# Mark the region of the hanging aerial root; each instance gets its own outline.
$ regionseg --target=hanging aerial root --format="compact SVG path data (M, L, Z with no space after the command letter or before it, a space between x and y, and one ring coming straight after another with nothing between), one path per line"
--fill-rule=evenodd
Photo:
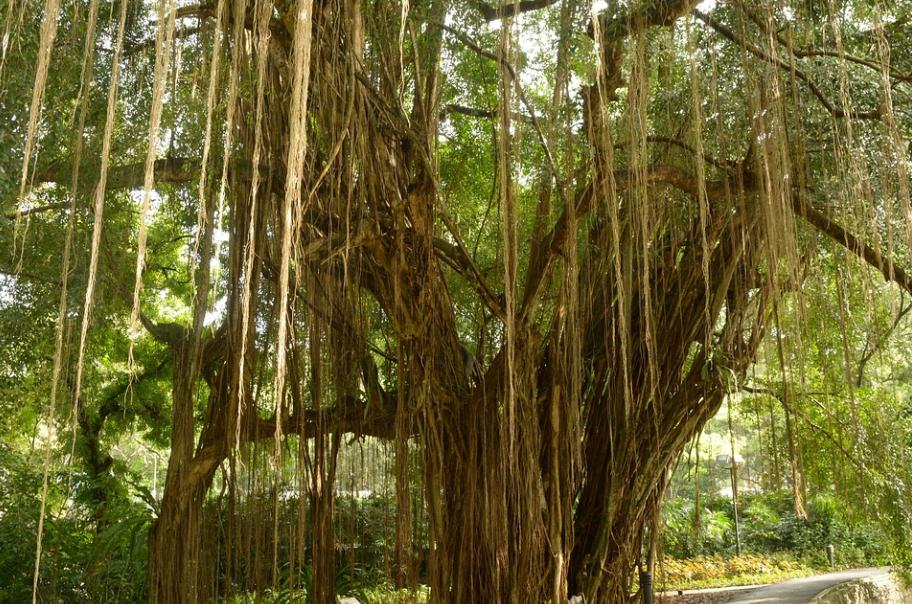
M605 198L611 234L611 253L618 312L616 323L619 327L620 353L625 419L632 415L633 405L630 354L632 336L628 310L632 294L627 285L632 279L628 264L622 262L621 247L622 243L617 186L614 169L614 146L608 122L609 116L604 109L612 95L606 73L611 66L611 61L606 55L608 49L600 45L598 52L598 62L596 86L589 103L590 109L589 127L592 131L589 138L596 142L598 153L592 155L593 173L604 175L596 180L600 185L601 198ZM593 4L590 10L594 39L601 40L600 22ZM606 340L605 347L610 346Z
M646 399L655 403L655 394L659 381L658 352L656 346L655 315L652 286L653 280L649 249L656 219L650 201L647 183L649 163L647 139L650 82L646 59L647 40L645 30L638 29L634 32L635 42L634 49L635 53L630 75L629 94L629 105L627 109L627 135L630 147L630 159L635 185L630 193L634 244L638 247L635 256L639 261L639 266L634 266L634 272L642 274L637 280L640 286L638 292L631 292L631 301L636 301L639 306L637 310L642 317L639 336L644 341L647 360L647 390Z
M15 249L19 232L22 210L22 205L29 182L29 170L37 135L38 122L43 108L44 98L51 55L57 31L57 24L60 0L46 0L41 25L34 86L31 102L24 151L20 185L17 203L13 242L13 256L15 257ZM20 272L25 250L25 233L22 233L22 249L16 272ZM4 56L6 42L4 39Z
M223 140L222 167L217 197L218 206L216 213L220 231L224 231L225 209L225 200L228 176L228 170L232 155L232 149L238 91L238 64L240 60L240 50L242 43L242 36L244 29L244 20L241 16L246 14L246 0L235 0L232 8L233 24L231 54L228 78L228 95L226 113L226 126ZM214 277L214 281L218 282L220 256L221 238L216 240L213 258L216 264Z
M896 175L896 189L899 198L901 211L906 233L906 244L912 248L912 202L909 183L910 177L907 160L908 152L908 144L904 139L897 120L893 99L893 85L891 77L890 57L891 51L889 42L884 31L884 26L879 3L875 7L875 29L877 41L877 49L881 65L882 88L884 112L884 120L886 124L888 137L888 154ZM889 229L891 221L886 221Z
M6 14L4 18L4 23L2 37L0 37L0 79L2 79L3 70L6 64L7 53L12 45L13 27L13 21L14 9L17 3L14 1L8 0Z
M695 151L695 159L694 163L697 180L697 190L702 256L701 269L703 274L704 288L704 307L705 323L704 348L709 356L712 343L712 323L710 306L711 292L709 268L711 252L707 237L707 226L709 218L709 208L707 196L704 158L702 102L696 57L696 46L694 37L692 19L688 18L685 22L687 37L687 54L689 62L689 69L692 106L692 121L693 143Z
M55 333L55 347L48 420L49 431L44 454L38 529L36 539L36 555L33 579L33 604L37 597L37 584L40 573L40 561L48 490L51 455L54 443L54 429L63 361L70 266L78 196L79 170L84 139L84 128L88 107L88 99L94 63L94 52L95 34L98 12L98 0L92 0L90 4L84 51L84 58L78 97L80 104L79 122L76 131L76 140L72 180L71 184L69 213L60 272L61 289Z
M302 215L304 210L301 206L301 186L307 142L307 107L310 72L310 63L312 24L312 0L298 0L294 30L294 41L291 62L293 73L289 119L289 137L285 188L282 210L280 268L279 266L278 319L276 346L275 418L275 460L277 489L280 473L283 405L287 369L288 311L290 268L292 252L292 240L297 221ZM277 566L278 550L278 510L279 500L276 496L276 512L274 528L275 545L273 554L274 566Z
M109 91L99 179L95 194L93 234L88 277L84 303L74 386L74 396L71 414L72 442L68 465L68 475L70 476L75 449L77 416L83 376L85 346L91 315L99 254L105 191L112 135L115 118L117 94L126 17L126 1L121 6L118 29L113 60L111 80ZM42 496L42 502L36 547L36 561L33 582L33 604L37 601L37 587L40 567L41 547L47 488L47 475L45 474Z
M140 300L148 231L148 220L151 204L151 196L154 183L154 165L157 154L164 95L170 65L172 40L175 26L175 8L173 0L159 0L158 9L158 28L155 47L155 61L147 152L144 170L144 181L139 223L133 299L129 327L128 369L131 383L135 370L134 347L138 336L140 313Z
M502 222L505 314L504 334L506 353L506 363L505 396L508 427L509 459L513 459L513 448L515 441L516 401L515 384L516 302L517 239L516 232L517 209L513 181L513 167L511 131L513 74L510 63L513 52L512 18L508 18L502 23L500 41L500 53L501 59L498 63L500 74L500 109L498 149L498 159L500 179L500 199L502 207Z
M198 206L197 221L192 252L190 260L191 268L191 283L195 283L196 258L200 250L200 246L204 239L203 235L207 228L206 222L209 211L206 199L207 174L212 137L212 125L217 93L217 86L221 54L223 31L227 0L218 0L209 75L208 86L204 141L198 190ZM205 305L208 294L205 292L195 291L196 305ZM193 329L195 333L199 331L201 325L194 324ZM208 278L203 285L203 289L208 289Z
M105 126L100 163L99 179L95 190L94 201L94 217L88 276L84 302L74 385L74 396L72 414L72 441L75 448L76 424L83 377L85 348L94 298L103 222L103 213L113 132L116 119L116 110L126 16L126 1L121 7L119 24L112 63L111 83L109 87ZM70 464L74 454L71 450Z
M250 194L250 211L247 236L247 247L243 272L244 280L241 309L241 340L238 358L238 394L235 431L235 451L240 447L241 432L246 396L246 385L245 381L246 359L251 320L251 300L256 252L256 230L259 192L261 176L260 171L260 160L263 144L263 120L265 97L266 71L269 42L270 38L269 21L272 9L272 0L256 0L256 40L256 103L254 133L254 144L252 158L252 174Z

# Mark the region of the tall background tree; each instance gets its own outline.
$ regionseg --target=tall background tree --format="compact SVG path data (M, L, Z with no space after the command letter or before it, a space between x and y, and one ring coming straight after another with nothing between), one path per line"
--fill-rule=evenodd
M904 271L912 232L909 186L909 5L859 2L521 1L492 4L472 1L228 0L199 3L22 2L3 5L2 98L5 218L1 232L6 388L20 404L3 411L7 422L31 425L44 456L33 590L51 589L41 567L45 519L66 515L78 493L99 533L118 523L117 506L131 506L126 469L110 452L125 441L169 453L145 499L151 508L146 595L154 602L185 602L279 586L306 587L317 602L332 602L335 589L339 458L352 436L393 442L377 454L390 460L395 494L395 541L389 573L402 586L426 580L433 601L562 601L579 592L595 603L627 601L634 566L654 559L660 504L676 460L727 395L739 389L766 342L787 378L762 387L785 405L785 421L796 421L805 405L801 350L782 341L808 313L806 288L826 249L829 274L912 292L912 278ZM844 284L833 307L847 309ZM844 337L845 367L855 355Z

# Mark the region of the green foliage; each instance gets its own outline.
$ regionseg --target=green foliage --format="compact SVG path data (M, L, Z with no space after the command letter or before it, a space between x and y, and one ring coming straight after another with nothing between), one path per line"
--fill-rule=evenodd
M663 511L665 520L665 529L663 534L665 551L669 555L682 558L712 553L718 553L733 550L734 538L734 524L730 516L730 501L728 504L729 512L722 508L727 500L721 498L707 503L707 507L701 510L699 530L695 530L694 521L694 505L692 501L682 498L666 501Z
M354 597L363 604L424 604L428 601L429 593L426 586L421 586L414 590L408 589L398 589L391 585L383 583L369 587L353 588L347 581L339 581L336 586L336 590L340 597ZM223 601L227 604L308 604L312 601L307 588L280 588L276 589L267 589L258 594L244 594L233 596Z
M809 520L800 519L791 514L786 515L778 524L779 539L775 546L779 550L791 550L808 564L820 568L828 566L825 549L828 544L835 545L835 562L837 566L848 567L871 566L888 563L887 539L880 527L873 523L851 522L839 510L837 501L832 496L820 496L811 500L809 507Z
M358 592L356 597L364 604L423 604L427 602L429 598L429 592L425 586L421 586L415 590L407 589L398 589L389 585L379 585L379 586L363 589Z
M823 495L810 500L808 519L799 518L793 511L789 494L784 492L759 495L743 495L739 501L739 516L742 551L763 555L790 556L810 568L827 569L826 545L835 545L835 564L841 567L871 566L890 563L889 542L879 525L873 522L859 522L845 517L834 497ZM700 529L695 531L692 501L685 499L668 500L665 504L664 552L673 559L680 559L705 556L732 556L735 550L734 524L730 498L716 496L703 499L707 507L702 511Z
M334 533L336 540L335 556L336 568L336 593L343 594L371 593L374 599L383 592L394 598L394 590L387 586L390 557L395 547L395 501L376 495L361 497L341 494L336 497L333 514ZM312 523L304 522L304 533L291 542L288 531L280 531L278 547L281 568L277 574L280 582L278 588L269 593L278 601L307 602L309 587L312 579L310 566L292 569L288 565L291 548L300 547L306 560L312 559ZM248 530L255 526L272 527L275 519L271 515L274 503L271 492L263 495L245 498L234 512L235 530ZM211 551L224 551L227 546L224 539L228 532L228 512L221 501L212 498L203 509L204 534L218 536L206 546ZM284 527L297 525L300 518L311 519L310 499L286 495L279 505L279 524ZM252 552L240 551L237 560L236 576L247 576L251 573L267 577L272 576L272 555L258 556ZM267 541L262 547L263 551L272 552L271 529L263 533ZM230 584L226 576L218 578L225 586ZM246 595L240 594L237 601L245 601ZM235 584L231 589L243 589L243 585ZM294 574L294 586L288 583Z
M395 544L395 502L378 496L359 498L344 496L336 499L334 522L336 527L335 534L339 536L345 550L341 557L340 564L359 568L365 574L382 575L384 556L391 551Z
M117 498L109 502L109 515L117 521L100 526L91 520L85 507L73 503L61 509L69 479L65 468L52 468L48 500L48 514L45 520L39 588L39 598L45 602L125 602L140 601L145 598L147 554L147 538L150 518L146 509L127 498ZM36 464L0 445L0 477L7 488L0 490L0 577L0 603L17 604L31 599L42 475ZM80 487L74 480L73 487L78 492Z

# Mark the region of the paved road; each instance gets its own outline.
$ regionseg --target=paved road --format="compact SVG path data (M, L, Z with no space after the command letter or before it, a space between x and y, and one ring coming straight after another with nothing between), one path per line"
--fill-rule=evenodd
M889 568L865 568L790 580L785 582L756 589L744 594L740 594L729 600L727 604L808 604L814 596L827 589L841 583L879 575L888 572Z

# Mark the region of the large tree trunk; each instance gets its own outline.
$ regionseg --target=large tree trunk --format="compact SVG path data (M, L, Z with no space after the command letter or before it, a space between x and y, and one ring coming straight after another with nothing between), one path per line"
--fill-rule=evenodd
M150 601L160 603L194 603L208 600L200 584L199 552L202 505L214 474L214 467L212 472L195 480L186 478L182 481L167 481L159 515L153 526L150 541Z
M200 569L200 527L203 505L217 468L228 454L227 397L229 387L228 372L223 370L213 373L204 370L210 390L207 405L207 418L197 447L195 438L194 395L197 384L199 360L194 360L194 356L208 357L210 346L218 346L218 338L205 340L202 346L195 346L186 332L172 343L173 386L172 391L173 409L171 451L158 517L152 524L150 537L149 602L173 604L207 601L210 595L202 585Z
M607 438L586 438L585 456L588 472L575 513L575 546L570 566L571 592L584 594L589 602L625 602L629 596L633 569L639 560L642 539L646 525L659 506L667 484L668 470L687 442L696 432L696 425L689 426L678 435L657 434L651 424L630 426L629 431L614 430ZM700 425L718 409L721 397L706 401L699 413ZM597 429L595 433L606 433Z
M341 438L340 434L333 434L328 437L324 435L316 437L317 456L314 463L311 502L313 522L313 582L311 596L314 604L336 604L336 565L335 536L333 523L335 466ZM327 437L330 441L329 452L320 452L326 445Z
M193 451L195 441L194 400L193 396L196 380L196 348L188 336L174 344L172 351L173 383L172 392L173 410L171 451L159 515L152 525L150 543L150 573L149 596L151 602L167 603L198 602L197 586L199 525L202 503L209 486L212 474L206 473L194 475L192 471Z

